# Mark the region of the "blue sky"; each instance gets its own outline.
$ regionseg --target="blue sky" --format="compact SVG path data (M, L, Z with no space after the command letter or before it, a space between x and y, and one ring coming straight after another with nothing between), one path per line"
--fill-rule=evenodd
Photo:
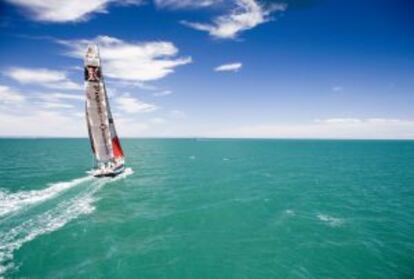
M414 138L414 28L414 20L410 13L414 7L410 0L367 0L363 1L315 0L260 1L256 0L114 0L66 1L62 4L51 0L9 0L0 2L0 118L0 136L86 136L83 97L82 55L86 44L91 41L99 42L110 100L120 136L203 137L319 138Z

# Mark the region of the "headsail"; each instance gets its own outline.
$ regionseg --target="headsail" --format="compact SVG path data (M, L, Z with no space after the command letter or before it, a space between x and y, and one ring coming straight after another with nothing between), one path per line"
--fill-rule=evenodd
M110 108L101 70L101 61L99 55L99 51L97 45L89 45L85 57L85 79L86 101L86 115L89 135L93 152L98 165L105 164L110 162L115 163L123 162L124 156L115 128Z

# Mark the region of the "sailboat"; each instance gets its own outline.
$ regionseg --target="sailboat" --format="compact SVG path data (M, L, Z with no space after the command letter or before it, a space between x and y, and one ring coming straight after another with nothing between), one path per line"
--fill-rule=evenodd
M91 172L94 177L113 177L121 173L125 170L125 161L124 154L118 137L116 131L115 126L110 107L101 69L101 61L98 46L94 44L88 45L84 61L84 66L86 101L85 107L88 132L91 146L95 161L95 167Z

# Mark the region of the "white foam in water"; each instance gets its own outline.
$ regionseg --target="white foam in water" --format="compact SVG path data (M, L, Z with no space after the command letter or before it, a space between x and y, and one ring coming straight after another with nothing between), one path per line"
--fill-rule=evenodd
M13 258L14 252L20 248L26 243L35 239L41 235L53 232L61 228L69 222L84 214L89 214L95 210L93 204L95 201L94 194L106 184L126 177L133 173L133 169L127 168L124 173L114 178L106 178L94 179L90 177L73 180L69 182L62 182L61 185L68 188L68 185L77 185L85 182L92 181L92 183L81 188L82 190L75 196L61 202L56 206L39 214L33 216L7 231L0 231L0 279L4 276L6 272L14 267ZM44 198L42 199L37 199L37 203L48 199ZM55 185L43 190L46 193L49 188L57 186ZM44 195L50 198L57 195Z
M18 210L28 205L35 204L52 198L64 191L70 188L92 179L91 176L75 179L71 181L65 182L60 182L52 184L48 188L41 190L22 191L15 193L9 193L5 191L0 191L0 217L1 217L10 213Z
M116 181L124 178L134 173L133 169L131 168L126 168L122 173L117 176L113 178L112 177L112 181Z
M297 215L296 214L294 210L290 209L287 209L284 211L286 215L293 216Z
M0 275L14 266L13 261L13 252L21 247L25 243L35 239L37 236L57 230L73 219L76 218L82 214L86 214L92 212L94 208L92 204L93 200L91 196L94 191L89 194L86 194L63 203L58 206L32 218L13 228L0 236Z
M330 226L334 227L342 225L345 222L342 219L333 217L328 215L322 214L318 214L317 217L320 220L326 223Z

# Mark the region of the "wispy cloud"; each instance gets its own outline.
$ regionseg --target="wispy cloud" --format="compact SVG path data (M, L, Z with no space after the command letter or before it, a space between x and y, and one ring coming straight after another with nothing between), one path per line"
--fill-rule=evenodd
M23 84L34 84L49 88L67 90L78 90L83 88L82 86L70 80L67 76L65 72L52 70L41 68L10 68L4 72L5 75Z
M145 113L154 111L158 109L158 106L157 106L153 104L146 103L136 98L128 96L129 95L125 95L123 96L117 97L114 101L119 111L126 113L132 114L141 113Z
M234 63L224 64L216 67L214 70L218 72L228 71L235 72L239 71L242 67L242 63L238 62L236 63Z
M32 112L37 110L52 109L72 109L76 107L72 103L68 103L67 100L74 100L78 101L84 98L80 95L75 94L57 93L38 93L24 94L13 89L7 86L0 85L0 111L2 110L17 114L34 113Z
M115 120L118 133L122 138L127 137L135 137L145 135L145 132L149 130L151 126L147 123L140 121L136 121L136 119L127 117L119 117L115 119Z
M179 9L198 8L202 8L212 6L218 3L220 3L224 1L222 0L154 0L155 4L160 8Z
M150 91L154 91L158 89L157 87L148 83L140 81L121 80L117 79L118 80L107 80L107 83L113 85L117 87L135 87L141 89Z
M106 7L111 3L120 4L120 5L141 4L142 0L70 0L66 1L48 0L5 0L8 2L26 10L31 18L37 21L52 22L70 22L83 21L87 20L92 13L107 13Z
M45 100L43 101L36 96L26 96L12 88L0 84L0 120L0 135L5 136L31 136L35 135L44 136L48 135L75 136L85 134L84 125L79 125L79 119L75 119L71 116L76 112L71 104Z
M105 58L104 72L105 76L116 79L131 81L147 81L160 79L174 72L175 67L191 63L191 57L176 57L179 50L173 43L160 41L154 42L128 42L115 38L107 36L100 36L93 40L59 41L70 49L68 55L79 58L83 58L87 44L93 41L99 43L101 56Z
M0 110L0 117L3 121L0 121L0 134L3 136L71 136L69 137L78 136L85 136L86 132L85 125L80 125L79 119L56 111L44 110L36 110L26 114L19 114L7 113Z
M246 125L235 129L231 129L224 131L217 131L207 136L227 137L256 138L330 138L353 139L357 138L362 139L414 139L414 120L391 119L385 118L369 118L365 119L355 118L333 118L329 119L319 119L312 122L306 123L278 124Z
M53 93L41 93L36 95L36 97L41 99L49 101L52 100L59 100L64 99L62 100L67 100L84 101L85 99L84 95L76 94L72 94L56 92L55 93L51 92Z
M272 12L285 11L287 7L285 4L275 4L266 8L260 5L257 0L235 0L236 7L227 15L223 15L218 17L213 20L213 23L202 23L182 21L183 24L194 29L207 32L212 36L216 38L227 39L232 39L237 37L240 32L251 29L270 20L270 15Z
M357 118L330 118L328 119L316 119L315 121L316 123L333 124L359 124L363 122L364 120ZM370 119L366 120L364 121L370 121Z
M172 94L173 92L169 90L166 90L162 91L153 93L153 96L158 97L167 96Z
M73 137L78 136L87 137L87 132L85 128L83 105L79 105L80 95L56 92L46 93L29 92L25 95L14 89L4 85L0 85L0 136L66 136ZM146 103L127 95L112 98L112 104L116 114L116 124L120 131L120 135L125 136L140 136L142 132L147 131L153 126L159 126L163 123L163 119L159 118L141 119L137 122L138 113L150 112L159 108L155 105Z
M25 99L24 95L19 92L12 90L10 87L6 86L0 85L0 104L13 104L20 103L25 101Z
M74 106L70 104L61 102L41 102L37 104L41 105L40 106L46 109L69 109L74 108Z

